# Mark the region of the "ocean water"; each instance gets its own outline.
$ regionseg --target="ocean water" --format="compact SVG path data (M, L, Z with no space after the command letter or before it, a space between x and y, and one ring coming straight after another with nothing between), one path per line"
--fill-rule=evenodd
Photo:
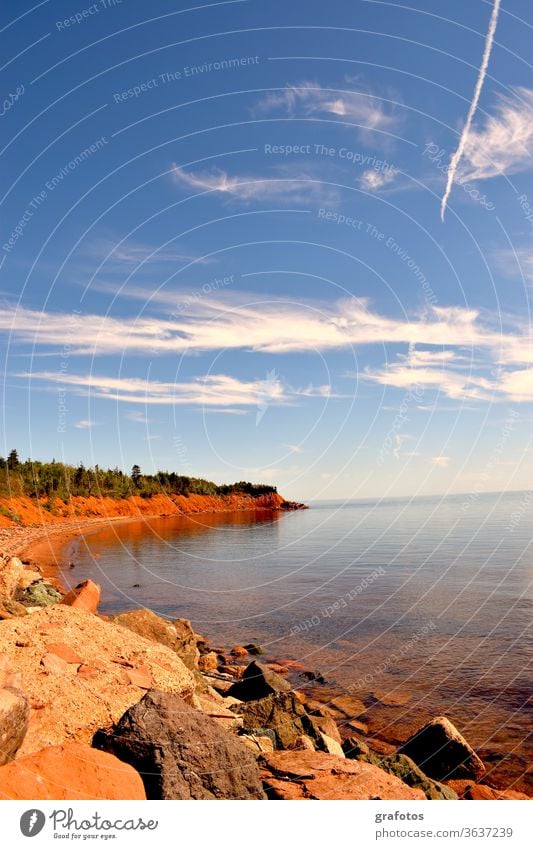
M368 708L364 718L370 733L396 744L432 715L445 714L455 723L486 760L493 784L531 790L527 770L530 759L532 652L533 499L524 493L359 502L314 504L306 511L273 515L265 512L209 515L142 521L113 526L89 535L77 544L75 569L64 573L64 581L74 583L89 576L103 586L103 613L145 606L164 616L189 618L214 646L228 647L237 643L260 642L270 658L296 659L364 700Z

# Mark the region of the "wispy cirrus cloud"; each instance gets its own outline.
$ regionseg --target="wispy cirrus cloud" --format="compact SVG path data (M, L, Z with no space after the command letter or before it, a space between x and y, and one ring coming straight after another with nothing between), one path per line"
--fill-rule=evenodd
M133 404L137 403L152 406L172 405L205 407L232 412L231 408L257 408L263 404L265 395L265 380L260 379L248 381L222 374L199 376L187 381L172 382L133 377L114 377L90 373L86 374L60 373L49 371L25 372L16 376L41 382L51 388L68 387L83 397L97 398ZM268 406L292 406L302 399L311 397L324 398L321 386L313 394L308 387L304 390L288 386L281 378L271 374L268 379Z
M261 98L252 111L256 115L280 111L295 117L299 115L310 117L315 115L336 116L340 119L356 124L361 132L376 131L388 134L399 124L400 120L396 107L398 100L393 97L382 98L351 78L346 78L343 86L337 89L323 87L319 83L305 80L297 84L289 84L281 91L274 91Z
M274 202L286 206L297 206L308 203L333 205L339 202L339 190L318 178L315 165L308 165L306 169L295 170L287 165L279 167L269 176L255 175L230 176L226 171L220 169L188 171L174 163L172 167L172 178L177 185L200 192L213 192L232 201L247 203L254 201Z
M515 87L512 95L499 95L494 114L489 116L480 127L475 127L470 130L462 160L457 172L459 182L488 179L500 175L509 175L533 169L533 90L525 87Z
M458 307L434 307L410 318L386 316L373 309L366 299L348 298L335 302L298 303L277 297L258 298L225 292L224 300L204 298L194 303L186 314L173 313L171 317L143 316L138 319L87 314L77 325L75 334L69 333L69 315L28 310L0 310L0 330L10 334L11 344L31 344L37 353L49 354L59 351L68 343L71 357L88 354L95 358L111 354L129 355L138 354L151 359L176 354L195 354L218 350L248 350L271 354L338 350L363 346L392 346L400 349L395 359L381 367L368 368L363 375L367 381L402 389L418 385L458 400L468 399L481 401L532 397L533 337L527 322L517 320L505 331L474 310ZM201 386L183 386L179 396L190 400L189 390L195 392L194 398L215 398L219 408L225 408L225 398L235 398L234 387L225 383L222 393L208 392L209 381ZM299 397L311 396L332 397L331 386L298 388ZM168 403L169 386L154 384L151 403ZM99 385L100 392L119 391L122 402L130 398L125 383L119 387ZM264 401L265 386L263 381L260 387L253 388L255 405ZM136 383L131 398L137 404L142 394ZM276 397L276 381L267 393Z
M122 271L125 265L134 266L147 265L151 267L156 264L198 262L205 263L205 259L167 245L160 246L154 244L128 239L110 238L106 237L94 241L86 250L86 254L94 259L105 261L106 267L115 263L119 264Z

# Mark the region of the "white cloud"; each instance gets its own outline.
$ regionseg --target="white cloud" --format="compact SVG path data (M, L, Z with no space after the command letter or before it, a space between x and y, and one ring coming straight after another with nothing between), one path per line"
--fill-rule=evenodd
M515 88L512 96L499 94L495 114L488 117L480 128L474 127L470 132L461 165L458 171L458 182L486 179L503 174L509 175L529 170L533 167L533 90L523 87Z
M288 449L293 453L295 453L299 454L303 453L303 449L300 446L291 444L283 443L283 447L287 448Z
M102 238L91 245L88 250L88 255L106 263L106 271L109 264L118 263L122 268L125 264L137 266L146 264L151 266L161 263L194 262L206 262L204 258L184 253L169 246L160 246L152 244L139 242L129 239L124 240L107 238Z
M431 458L432 464L440 468L448 468L451 458L447 456L435 456Z
M51 385L71 386L80 396L147 405L180 405L197 406L226 411L230 408L258 407L264 403L265 393L265 380L243 381L224 374L202 376L181 382L165 382L140 378L114 377L92 374L44 372L21 373L17 376L45 382ZM285 385L279 377L272 376L268 385L268 406L294 405L300 398L312 396L310 390L299 390ZM323 397L319 387L314 397Z
M251 175L231 176L225 171L218 169L207 171L186 171L174 163L172 171L173 180L178 185L201 192L217 192L231 200L247 203L257 200L268 201L290 206L314 203L324 205L334 205L338 203L339 195L338 190L329 186L316 176L316 166L308 165L307 169L296 172L287 166L280 167L271 176Z
M125 412L124 417L128 420L135 423L146 424L150 423L152 420L148 418L146 414L140 411L134 410L129 410Z
M371 169L364 171L359 180L359 184L364 190L371 191L376 191L392 183L396 177L397 173L394 169L382 170L379 171Z
M273 92L261 99L255 108L255 114L267 113L281 110L292 116L301 114L305 116L320 115L333 115L358 124L362 130L385 132L392 130L400 121L394 111L395 103L391 99L381 98L368 90L338 89L328 89L309 81L304 81L296 85L287 85L282 92ZM354 80L346 79L345 86L355 84Z
M75 425L76 428L81 429L91 429L95 424L96 423L90 420L79 420Z

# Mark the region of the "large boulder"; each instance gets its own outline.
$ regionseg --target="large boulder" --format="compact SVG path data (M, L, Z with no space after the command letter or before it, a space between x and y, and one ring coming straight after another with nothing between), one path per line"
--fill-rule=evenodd
M277 693L258 700L243 703L233 708L242 718L243 728L252 732L258 729L272 729L275 734L277 747L283 749L288 748L300 735L308 735L316 739L317 734L303 706L293 693Z
M25 568L18 557L12 557L6 562L0 562L0 595L10 599L14 596Z
M123 626L145 638L166 646L175 652L189 669L196 669L199 657L199 653L195 634L189 620L179 619L172 621L161 618L149 609L143 608L121 613L113 618L114 622Z
M294 799L340 799L417 800L426 798L421 790L409 787L396 777L371 764L342 758L335 755L308 751L277 751L261 756L262 772L265 789L269 798L289 800Z
M94 614L96 613L100 601L101 587L90 580L85 580L79 584L62 598L62 604Z
M142 800L146 798L141 777L132 767L111 755L77 743L69 743L56 747L49 747L39 752L20 758L5 766L0 767L0 799L56 800Z
M30 710L27 698L21 691L12 687L5 687L0 690L0 765L4 765L14 758L23 742L27 732L30 714Z
M290 684L278 674L271 670L264 664L254 660L246 668L241 679L235 683L229 693L243 701L251 701L261 699L267 696L277 693L287 692L291 690Z
M404 754L411 758L423 771L427 776L441 781L445 781L452 778L477 779L485 772L485 766L469 744L450 721L444 715L435 718L420 729L404 744L398 750L398 754Z
M264 799L260 775L254 755L238 738L222 729L214 720L198 711L176 696L152 690L137 704L128 710L112 730L99 732L94 739L95 746L117 755L122 760L136 768L142 776L148 799Z

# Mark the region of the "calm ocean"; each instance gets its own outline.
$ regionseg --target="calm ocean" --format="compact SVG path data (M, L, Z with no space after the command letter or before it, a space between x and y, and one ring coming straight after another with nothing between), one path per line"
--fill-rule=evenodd
M103 586L102 613L145 606L164 616L185 617L216 646L259 641L273 659L293 658L367 700L369 730L392 742L402 739L431 715L447 714L484 756L498 782L525 788L531 713L531 646L533 550L533 497L525 493L314 504L310 510L273 516L265 513L218 514L134 522L92 533L77 545L76 568L63 576L71 584L89 576Z

